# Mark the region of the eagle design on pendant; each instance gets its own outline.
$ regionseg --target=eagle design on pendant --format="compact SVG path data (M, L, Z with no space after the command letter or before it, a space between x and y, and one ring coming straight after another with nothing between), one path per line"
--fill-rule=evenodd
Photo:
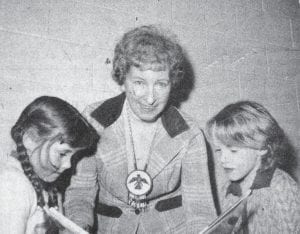
M137 176L132 178L132 179L128 182L131 183L135 182L135 189L142 189L143 185L143 183L148 184L149 184L146 179L142 178L139 173L138 175L137 173Z
M151 189L152 187L152 180L150 176L147 172L140 170L133 170L128 176L126 180L126 186L129 192L135 195L139 196L147 194Z

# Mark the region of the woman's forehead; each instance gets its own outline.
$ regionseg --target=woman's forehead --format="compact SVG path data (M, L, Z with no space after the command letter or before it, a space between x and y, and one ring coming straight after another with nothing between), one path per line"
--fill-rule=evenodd
M153 69L142 70L138 68L134 67L131 67L131 68L127 74L127 78L135 78L137 77L149 80L166 79L170 80L169 75L169 71L167 70L151 70Z
M134 67L139 69L141 71L149 70L156 71L165 71L169 69L169 67L166 63L162 63L155 62L151 63L137 63L133 64L130 68Z

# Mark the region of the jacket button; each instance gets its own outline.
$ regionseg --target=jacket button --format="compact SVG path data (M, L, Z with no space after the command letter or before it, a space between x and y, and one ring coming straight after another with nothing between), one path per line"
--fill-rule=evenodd
M140 214L140 210L139 209L135 209L135 214L138 215Z

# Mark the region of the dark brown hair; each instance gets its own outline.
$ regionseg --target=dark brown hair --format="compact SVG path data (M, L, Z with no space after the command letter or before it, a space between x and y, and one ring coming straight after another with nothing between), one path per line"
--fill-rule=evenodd
M37 175L34 171L23 143L23 136L26 131L33 130L41 140L49 140L53 133L58 131L62 136L61 140L66 143L75 148L83 148L72 157L81 157L89 155L95 150L99 137L96 131L73 106L63 100L56 97L43 96L36 99L24 109L16 123L11 130L11 135L17 146L17 159L20 161L25 174L32 184L37 194L38 205L42 207L45 203L42 194L42 190L45 189L45 184ZM50 186L49 192L55 196L50 196L49 202L51 206L57 205L56 196L56 188Z

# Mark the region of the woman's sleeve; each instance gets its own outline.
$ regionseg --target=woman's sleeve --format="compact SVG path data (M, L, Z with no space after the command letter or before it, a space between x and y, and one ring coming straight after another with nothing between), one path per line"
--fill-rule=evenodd
M181 183L182 187L182 193L183 205L185 212L187 220L187 233L198 233L213 220L216 216L212 194L210 185L210 181L207 162L207 152L204 137L200 129L199 132L190 142L187 148L186 154L183 159L182 166L182 179Z
M65 200L64 204L65 212L66 216L80 226L84 228L88 226L93 227L94 217L93 213L95 204L95 199L97 192L97 179L96 160L94 156L90 157L84 158L77 164L76 174L72 176L70 184L66 191L65 196Z
M20 234L24 234L26 230L27 223L30 216L33 212L36 206L36 201L35 192L33 188L30 183L24 175L16 170L12 169L1 173L0 176L0 233Z
M84 158L78 162L76 170L76 174L72 176L70 186L66 189L64 207L65 211L65 215L81 227L84 228L88 227L92 227L94 222L94 214L95 200L98 189L97 178L97 173L96 160L95 156L90 156ZM97 131L99 135L103 128L97 121L92 118L90 114L94 109L100 105L100 103L95 103L91 105L86 107L82 114L93 126Z

